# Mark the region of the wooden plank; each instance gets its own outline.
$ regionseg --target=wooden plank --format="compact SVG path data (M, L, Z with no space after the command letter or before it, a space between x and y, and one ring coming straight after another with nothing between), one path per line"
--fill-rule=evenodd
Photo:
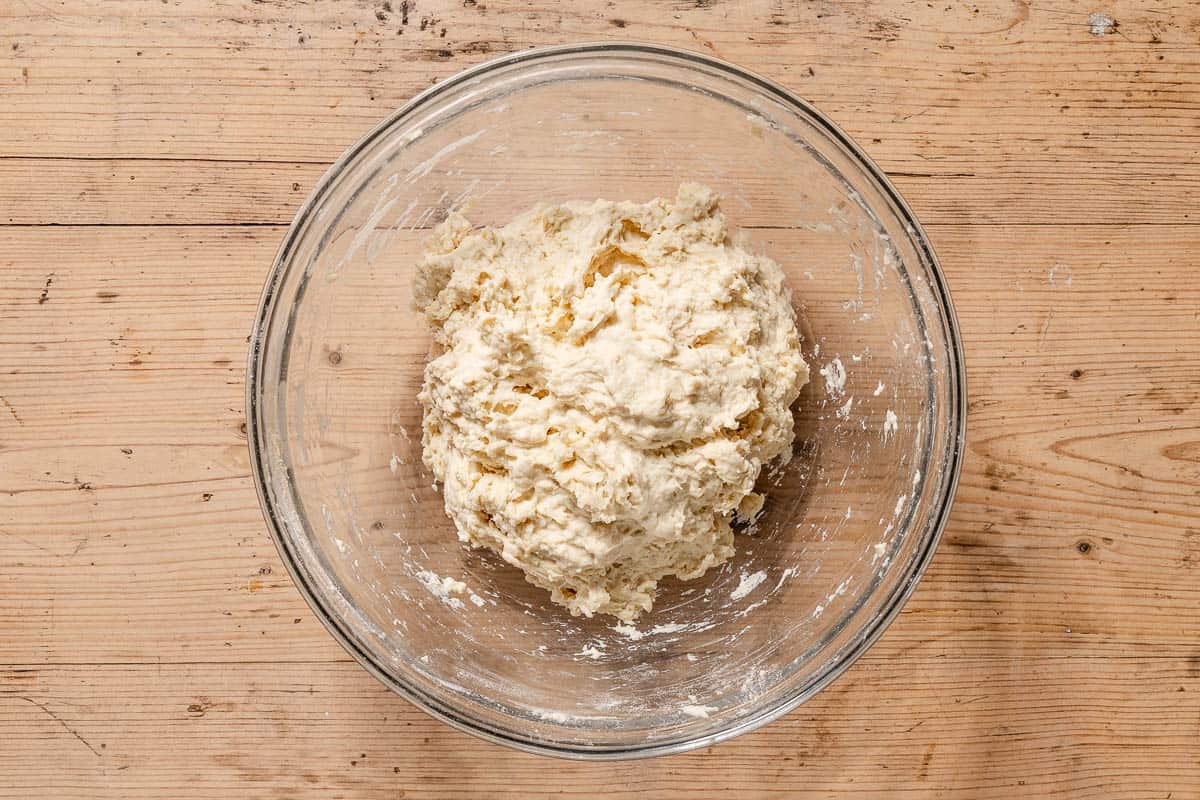
M172 225L287 224L324 171L326 164L221 161L113 159L87 160L44 158L0 159L0 223L20 225L82 224L91 225Z
M249 473L243 426L242 356L260 284L282 232L279 228L107 228L67 227L0 230L0 357L7 366L0 419L0 562L0 606L5 616L0 662L16 664L344 659L342 652L313 620L280 565L263 527ZM1032 647L1049 654L1131 654L1141 648L1182 657L1193 652L1200 627L1191 611L1200 599L1195 574L1200 557L1196 410L1200 395L1188 357L1200 347L1200 285L1183 281L1200 236L1192 226L1127 226L1092 236L1092 228L934 226L932 234L947 267L966 341L971 384L970 449L952 522L934 565L900 621L877 648L922 659L950 651L1009 659ZM64 424L73 446L61 447Z
M670 795L708 800L730 797L815 798L845 793L870 799L935 793L984 799L1020 796L1094 798L1187 796L1200 777L1194 753L1200 710L1200 684L1195 667L1181 659L1054 657L1032 652L1019 661L947 656L919 664L872 653L824 692L782 720L737 740L685 756L609 764L553 763L481 742L435 721L391 694L353 664L158 665L0 669L1 797L62 796L93 798L146 796L279 798L294 797L423 798L445 800L555 796L633 798Z
M35 157L0 160L0 224L21 225L85 224L92 225L169 225L288 224L330 164L293 162L286 163L115 158L98 161ZM994 175L942 175L900 158L879 162L924 224L1005 224L1009 222L1047 224L1181 224L1193 221L1189 198L1198 188L1174 166L1095 179L1066 180L1067 176L1054 174L1017 179L1002 171ZM1050 189L1040 184L1044 179L1053 183Z
M0 140L0 219L16 222L173 222L285 221L323 166L415 92L491 55L564 40L638 38L709 51L784 82L828 113L902 184L924 219L933 222L1188 222L1200 174L1194 118L1200 109L1196 78L1200 63L1188 26L1190 6L1182 1L1149 8L1130 2L1110 4L1108 14L1120 24L1105 35L1091 34L1087 10L1068 3L1012 3L953 15L920 2L838 4L833 7L756 2L679 4L669 15L647 5L621 10L590 0L564 16L556 7L493 2L463 8L456 2L426 0L405 15L372 4L323 2L299 8L260 4L230 8L190 0L152 14L137 2L12 4L5 15L6 46L0 49L0 75L7 80L5 121Z

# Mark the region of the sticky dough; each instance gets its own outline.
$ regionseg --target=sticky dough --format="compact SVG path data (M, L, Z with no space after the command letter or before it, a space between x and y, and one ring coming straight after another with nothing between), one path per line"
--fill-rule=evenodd
M462 541L494 550L576 615L610 614L628 622L651 608L660 578L694 579L733 555L732 516L756 514L763 501L752 489L765 461L790 457L794 424L789 408L808 378L789 294L780 265L731 239L715 193L703 186L683 184L674 200L659 198L644 204L604 201L535 207L501 228L476 229L456 212L436 228L422 258L414 287L414 305L423 311L436 343L419 397L423 405L423 460L443 486L445 507Z

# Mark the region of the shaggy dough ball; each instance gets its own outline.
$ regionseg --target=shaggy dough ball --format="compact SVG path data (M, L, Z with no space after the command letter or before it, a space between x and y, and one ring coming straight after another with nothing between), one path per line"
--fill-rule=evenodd
M781 267L731 240L715 194L703 186L683 184L674 200L659 198L644 204L604 201L535 207L500 229L475 229L457 212L436 228L423 256L414 288L415 304L425 315L438 349L426 369L423 390L423 460L443 486L446 510L464 542L493 549L575 614L605 613L629 621L651 608L659 579L669 575L692 580L733 555L732 514L754 515L763 501L751 491L765 461L790 455L794 427L789 407L809 377Z

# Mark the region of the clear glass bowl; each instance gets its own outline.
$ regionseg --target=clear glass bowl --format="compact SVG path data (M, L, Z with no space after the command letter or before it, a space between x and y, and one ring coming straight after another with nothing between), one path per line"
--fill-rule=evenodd
M793 93L737 67L688 52L636 44L593 44L524 51L471 69L424 92L354 146L331 168L295 218L265 288L249 356L248 412L252 461L263 508L284 560L314 610L348 651L390 688L448 723L491 740L536 752L595 759L643 756L698 748L752 729L796 707L845 670L893 620L932 556L951 503L963 448L965 396L960 344L947 290L926 237L894 188L847 136ZM616 629L613 618L575 619L496 557L460 546L420 452L421 408L416 398L431 341L410 304L414 266L430 229L450 208L469 204L472 222L499 225L539 201L671 197L681 181L701 181L721 193L725 215L789 275L813 378L796 405L796 455L786 467L766 469L759 484L769 499L756 531L736 536L737 557L695 582L666 581L653 611L631 628ZM466 592L445 594L434 582L445 576L466 582Z

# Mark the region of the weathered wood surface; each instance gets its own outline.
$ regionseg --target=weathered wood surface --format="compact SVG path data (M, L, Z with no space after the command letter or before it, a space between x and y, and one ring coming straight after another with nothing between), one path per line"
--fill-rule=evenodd
M59 3L15 1L0 6L0 759L0 797L533 797L547 795L725 797L1190 797L1200 794L1200 287L1196 269L1200 230L1191 217L1200 173L1200 9L1189 3L1031 4L702 2L470 3ZM418 90L490 55L536 44L615 37L659 41L712 52L787 83L831 114L891 173L928 228L951 281L965 340L971 388L969 452L955 511L935 563L897 623L851 671L809 704L768 728L699 754L618 765L559 764L511 753L451 731L387 692L352 662L315 621L281 567L261 520L249 474L243 424L243 351L261 282L291 214L325 167L361 133Z

